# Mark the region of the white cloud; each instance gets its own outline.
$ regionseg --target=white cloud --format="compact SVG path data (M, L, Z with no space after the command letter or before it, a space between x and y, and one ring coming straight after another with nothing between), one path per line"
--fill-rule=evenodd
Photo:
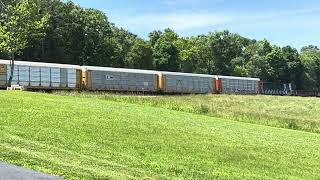
M123 13L114 13L111 21L116 23L117 26L126 28L130 31L140 35L142 37L147 38L148 33L154 30L162 30L167 27L171 28L183 36L193 36L201 34L205 34L211 31L220 31L226 29L243 35L252 38L259 39L266 38L282 44L296 44L290 42L298 38L301 42L301 37L292 34L306 34L314 39L316 32L316 27L320 26L319 15L320 9L316 7L315 8L305 9L297 9L277 11L273 10L265 11L239 11L235 12L225 11L216 12L198 11L189 13L185 11L179 11L166 13L136 14L123 16ZM282 41L278 40L276 39L282 39ZM299 47L302 45L295 45Z
M178 31L182 31L200 28L222 24L227 22L231 19L228 17L215 14L207 13L184 13L176 14L170 13L172 14L157 14L145 15L134 17L122 18L120 25L137 29L163 29L168 27Z
M173 29L177 31L186 31L205 28L214 28L218 25L233 25L235 26L248 24L256 24L271 22L275 23L282 20L291 19L296 17L309 15L311 13L317 12L318 9L310 9L306 10L302 9L303 10L280 11L252 12L236 12L238 13L230 12L218 13L200 12L196 12L168 13L146 14L129 16L125 16L121 15L113 18L118 26L126 27L133 30L141 30L148 31L156 29L163 29L168 27ZM169 2L175 2L181 0L166 0ZM291 22L284 23L284 24L291 23ZM190 1L196 1L194 0L187 0Z

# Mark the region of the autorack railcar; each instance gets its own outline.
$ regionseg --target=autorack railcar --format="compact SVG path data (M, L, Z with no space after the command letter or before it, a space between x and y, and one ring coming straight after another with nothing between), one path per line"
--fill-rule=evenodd
M187 73L165 72L160 72L161 85L159 85L162 92L169 93L187 93L202 94L215 93L215 83L214 76L212 75L195 74Z
M258 78L237 77L231 76L215 76L216 82L216 91L222 93L227 94L231 93L240 94L260 94L262 91L262 84L260 79Z
M50 63L44 63L21 61L14 61L13 70L13 76L11 84L14 85L19 85L24 87L27 89L41 89L45 90L56 89L58 90L63 89L68 89L77 90L81 88L81 67L76 65L69 65ZM9 60L0 60L0 87L4 88L8 86L9 78L11 74L11 65Z
M82 67L83 81L83 85L84 89L94 91L119 91L142 92L155 92L159 91L158 82L158 78L159 72L155 71L141 70L134 69L112 68L104 67L84 66Z

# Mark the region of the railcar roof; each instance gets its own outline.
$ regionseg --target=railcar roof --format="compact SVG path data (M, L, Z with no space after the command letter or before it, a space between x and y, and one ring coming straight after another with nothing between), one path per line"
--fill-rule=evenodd
M163 71L165 72L160 72L163 73L165 75L172 75L183 76L187 76L206 77L214 78L215 77L214 75L202 74L187 73L173 72L169 72Z
M216 76L217 78L224 79L230 79L245 80L260 81L260 79L259 78L255 78L243 77L227 76L218 76L220 75Z
M133 73L150 74L159 74L159 72L158 71L148 70L133 69L119 68L104 67L92 66L82 66L82 70L83 69L91 71L104 71L121 72Z
M75 65L64 64L50 63L36 62L20 61L14 61L15 66L16 65L27 66L44 67L62 68L71 69L81 69L81 66ZM0 59L0 64L5 64L9 65L10 64L10 60L4 60Z

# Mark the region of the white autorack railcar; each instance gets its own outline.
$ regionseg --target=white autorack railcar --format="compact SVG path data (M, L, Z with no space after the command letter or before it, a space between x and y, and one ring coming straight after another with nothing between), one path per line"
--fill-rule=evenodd
M13 70L13 76L11 84L16 85L22 86L28 89L80 89L81 85L81 67L76 65L69 65L50 63L44 63L21 61L14 61ZM0 60L0 87L7 87L8 83L11 73L11 65L9 60Z

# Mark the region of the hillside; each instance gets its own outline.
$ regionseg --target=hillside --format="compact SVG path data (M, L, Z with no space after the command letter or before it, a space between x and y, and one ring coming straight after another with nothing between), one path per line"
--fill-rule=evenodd
M239 122L191 113L150 106L150 104L134 104L127 102L117 102L100 98L77 96L68 96L23 92L12 92L0 91L0 160L20 165L51 174L59 175L68 179L116 178L189 179L209 179L216 178L249 179L257 178L272 179L315 179L319 177L320 169L320 135L306 132L282 129ZM210 108L202 107L203 113L210 112ZM185 104L191 104L187 100Z
M146 96L118 95L106 93L93 93L61 92L56 92L56 94L62 95L86 97L91 98L108 100L118 102L127 103L157 107L173 110L199 114L244 122L275 127L306 131L311 132L320 133L320 103L319 98L289 97L287 96L268 96L228 95L200 95L168 96Z

